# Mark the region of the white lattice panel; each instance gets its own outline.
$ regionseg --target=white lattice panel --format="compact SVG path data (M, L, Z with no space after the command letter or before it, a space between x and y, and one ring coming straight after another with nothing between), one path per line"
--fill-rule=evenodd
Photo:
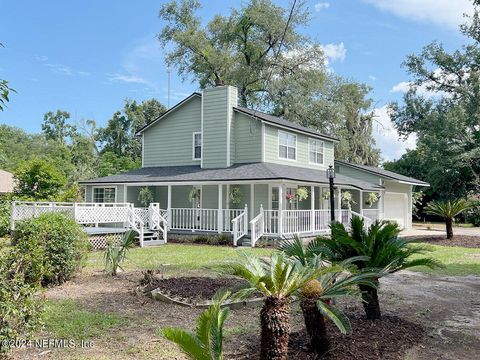
M113 241L117 243L121 241L123 234L119 233L114 233L112 234L98 234L89 236L89 241L91 246L93 250L105 249L109 241Z

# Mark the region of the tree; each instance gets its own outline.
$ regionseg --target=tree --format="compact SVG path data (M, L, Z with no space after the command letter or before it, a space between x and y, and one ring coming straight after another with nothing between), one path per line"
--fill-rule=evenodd
M408 56L403 65L411 76L411 90L404 95L403 104L394 103L390 105L391 116L399 133L406 136L413 133L417 135L417 150L402 157L402 167L409 163L404 171L408 171L412 167L422 167L425 180L432 184L432 189L428 192L437 200L464 197L470 192L480 193L480 65L480 31L479 0L474 0L474 13L461 28L462 34L468 37L467 44L460 49L448 53L440 42L433 42L425 47L420 54ZM416 166L410 161L413 156L421 161Z
M16 184L14 192L15 196L32 200L49 200L58 194L67 183L66 179L55 167L51 162L41 159L33 159L19 165L19 166L14 173L16 182Z
M398 237L399 229L398 224L377 221L371 225L369 229L365 231L363 219L355 215L350 222L350 233L346 230L343 224L337 222L331 223L331 238L317 238L317 245L321 250L321 255L330 261L335 262L342 261L359 256L363 257L352 262L360 270L377 270L378 274L371 279L375 286L360 284L359 287L362 293L363 303L367 318L372 320L380 318L381 314L377 289L379 285L379 278L384 275L393 273L410 267L419 266L436 267L441 265L437 260L424 257L410 258L414 255L426 253L426 249L418 246L409 246L409 241Z
M276 5L271 0L251 0L239 9L233 9L228 16L216 15L205 27L196 13L200 8L199 0L184 0L167 3L161 7L160 17L165 23L158 38L167 52L166 62L176 67L180 75L198 82L201 88L224 84L236 86L239 90L240 105L261 110L342 138L346 134L340 153L343 159L366 164L377 165L379 158L378 151L373 148L375 144L371 132L372 113L367 111L372 102L367 97L370 90L367 86L344 80L329 73L326 69L321 45L300 32L301 27L309 25L310 15L303 1L299 2L293 10Z
M104 256L105 264L105 271L113 276L117 276L118 270L119 269L123 270L120 264L126 260L126 256L129 249L133 248L135 244L135 238L137 234L134 230L129 230L123 234L122 238L118 244L116 241L111 241L107 246L105 250Z
M457 199L459 200L447 201L434 201L429 203L425 209L427 213L439 216L445 220L446 228L447 239L453 238L453 223L455 216L456 216L470 209L472 205L467 201L463 199Z
M8 85L8 81L4 79L0 79L0 111L3 111L6 104L10 100L9 97L10 92L16 92L15 90ZM0 42L0 47L4 47L5 46L1 43Z
M306 245L298 236L291 240L283 240L279 248L288 256L304 266L315 268L329 266L328 271L317 278L307 283L300 291L300 306L302 310L307 331L310 338L310 346L317 355L322 356L331 348L326 326L326 318L331 319L343 334L351 332L351 328L349 320L341 310L332 304L331 299L343 296L357 295L356 286L362 285L376 286L371 279L373 275L378 275L371 272L355 273L355 269L352 268L351 263L362 259L358 257L352 258L335 265L327 264L320 256L323 249L316 238Z
M301 264L288 261L283 253L273 252L268 260L245 254L245 262L237 262L230 265L234 275L241 277L249 282L250 287L239 292L238 296L245 296L257 291L266 296L260 313L261 327L261 359L287 359L290 328L289 314L290 310L290 297L296 293L310 281L328 272L328 270L301 266Z
M150 99L138 104L136 101L126 100L125 104L123 109L114 113L112 117L108 122L105 128L99 128L97 138L101 145L102 153L111 152L120 157L128 157L136 161L141 159L141 140L135 134L137 130L159 117L166 109L161 103L154 99Z
M45 113L44 118L42 125L42 132L44 133L47 140L54 140L64 144L67 138L72 137L76 132L76 127L67 123L70 118L70 114L65 111L57 110L55 113L50 111L50 112Z
M230 313L229 308L222 308L222 304L230 297L231 293L225 290L220 290L214 296L212 300L212 304L201 314L197 321L197 325L195 333L176 328L166 328L161 331L163 336L167 339L177 344L184 353L190 358L196 360L223 360L223 329L224 323Z

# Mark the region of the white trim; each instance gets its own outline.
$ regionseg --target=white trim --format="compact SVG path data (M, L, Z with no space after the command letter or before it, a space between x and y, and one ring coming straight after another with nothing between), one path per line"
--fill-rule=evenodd
M226 209L230 209L230 184L226 184L226 190L225 203Z
M398 183L404 184L417 186L430 187L430 184L423 184L412 182L397 180ZM393 179L388 179L391 181L396 181Z
M127 203L127 186L128 185L124 184L124 200L123 198L124 203Z
M144 165L144 134L142 131L142 137L141 144L142 148L141 153L142 161L141 159L142 167L143 169Z
M203 153L203 136L202 132L193 132L192 135L192 160L195 161L202 161ZM195 136L197 135L200 134L200 144L201 154L200 158L195 158Z
M231 97L230 90L231 90L229 86L226 87L227 95L227 137L226 162L226 166L230 168L231 160L230 155L231 151L230 147L231 145L231 133L230 129L231 125L231 121L232 113L231 115L230 97Z
M308 141L308 161L310 165L327 167L326 166L325 163L325 144L324 140L320 140L312 138L309 138ZM312 162L310 156L311 151L310 147L312 143L313 142L321 142L322 152L322 163Z
M115 190L115 199L114 203L117 203L118 190L118 186L116 185L94 185L96 186L92 186L91 195L91 202L94 203L94 189L98 189L103 188L103 189L108 188L114 188Z
M202 90L201 101L201 110L200 114L201 126L201 131L202 135L201 139L202 155L200 159L200 167L203 168L203 158L204 148L203 144L204 136L203 137L204 129L204 95L203 97L204 92Z
M262 140L261 156L262 162L265 162L265 156L266 158L265 149L265 145L266 147L265 140L265 123L266 122L262 121L261 126L261 138L262 136L261 142Z
M250 215L252 219L255 217L254 206L254 185L252 182L250 185L250 209L251 207L250 214L252 215Z
M298 157L297 150L298 152L297 139L297 135L295 134L280 130L277 130L277 158L281 160L294 161L296 162ZM287 135L287 138L289 134L290 135L295 137L295 158L293 159L289 159L288 156L288 150L289 146L288 145L288 140L287 143L286 147L287 149L287 157L285 158L280 156L280 134L282 133Z

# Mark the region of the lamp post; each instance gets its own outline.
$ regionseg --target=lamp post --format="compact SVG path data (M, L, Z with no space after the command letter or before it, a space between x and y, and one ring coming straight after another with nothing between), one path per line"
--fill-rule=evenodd
M330 212L331 222L335 222L335 217L334 196L334 186L335 170L331 164L328 169L326 171L326 175L329 180L330 192L329 191L330 201Z

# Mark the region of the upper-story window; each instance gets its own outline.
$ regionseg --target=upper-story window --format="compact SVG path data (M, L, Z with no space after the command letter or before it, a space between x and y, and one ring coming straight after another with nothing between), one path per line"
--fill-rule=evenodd
M200 132L197 132L193 133L193 159L196 160L200 160L202 156L202 135Z
M296 135L287 132L279 131L278 134L278 142L279 146L278 153L280 158L291 160L296 160L296 147L297 139Z
M99 188L93 188L93 202L98 203L114 203L116 200L116 188L114 187L103 187Z
M324 152L324 142L319 140L309 139L309 159L310 163L319 164L323 164L324 162L323 156Z

